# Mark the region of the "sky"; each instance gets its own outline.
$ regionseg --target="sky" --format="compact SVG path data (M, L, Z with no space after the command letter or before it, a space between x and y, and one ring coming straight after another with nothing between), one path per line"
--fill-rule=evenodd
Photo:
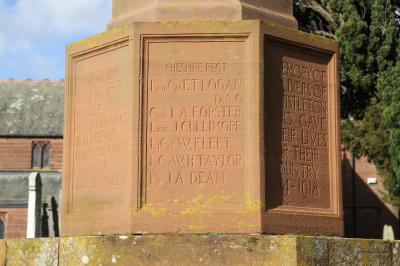
M0 0L0 80L12 78L19 79L26 79L30 78L35 80L48 78L55 80L64 79L65 73L65 48L66 44L79 40L104 31L111 17L112 0Z

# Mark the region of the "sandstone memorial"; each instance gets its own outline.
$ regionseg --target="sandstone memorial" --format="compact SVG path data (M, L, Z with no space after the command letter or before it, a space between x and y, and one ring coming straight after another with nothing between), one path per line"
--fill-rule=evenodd
M65 89L65 106L63 192L61 231L63 236L132 233L289 233L319 235L343 235L343 220L340 165L339 71L338 67L339 47L336 41L298 31L291 0L168 0L113 0L113 17L106 32L67 46L67 73Z

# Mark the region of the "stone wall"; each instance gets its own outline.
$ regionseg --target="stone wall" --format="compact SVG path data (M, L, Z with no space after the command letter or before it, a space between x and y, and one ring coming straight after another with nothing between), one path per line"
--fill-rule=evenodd
M400 265L400 242L373 240L293 236L240 235L133 235L128 236L73 237L21 240L6 240L0 241L0 265L158 265Z

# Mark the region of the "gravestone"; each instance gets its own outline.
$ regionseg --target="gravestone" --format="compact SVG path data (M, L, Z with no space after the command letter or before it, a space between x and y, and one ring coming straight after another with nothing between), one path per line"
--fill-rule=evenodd
M26 237L31 238L40 237L42 229L41 216L42 194L42 179L40 173L36 172L32 172L29 176L29 185L28 190L29 188L28 199L28 211L27 224Z
M391 241L395 240L393 227L390 225L385 224L383 228L383 240L393 240Z
M183 21L134 22L148 12L156 15L150 20L179 19L180 7L186 12L188 7L172 5L170 9L160 8L164 1L148 6L143 1L113 1L114 17L107 32L70 45L67 49L67 75L66 82L63 186L62 235L81 235L127 233L199 233L214 232L237 233L286 233L343 235L339 149L339 106L338 45L335 41L300 32L293 28L270 22L280 22L268 16L245 17L236 12L234 17L219 17L221 5L230 1L217 1L209 7L213 19L254 18L263 20L186 20L196 17L196 7L203 13L204 1L178 1L191 4L193 17L184 16ZM291 1L283 1L276 6L277 1L237 1L237 7L251 6L292 19Z

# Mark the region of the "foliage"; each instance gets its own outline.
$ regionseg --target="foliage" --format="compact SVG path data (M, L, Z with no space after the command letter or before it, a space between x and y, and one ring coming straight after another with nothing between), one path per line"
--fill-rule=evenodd
M400 62L399 58L400 50L400 31L399 8L400 0L295 0L295 15L299 22L300 29L310 32L339 40L341 47L341 104L342 126L342 138L344 146L356 156L366 156L375 163L380 173L385 179L385 184L392 202L400 204Z
M383 107L383 122L388 134L387 139L388 147L388 151L392 173L388 177L388 181L392 187L388 187L392 199L396 202L400 202L399 197L400 199L400 61L395 65L380 75L378 82L379 95L382 101Z

